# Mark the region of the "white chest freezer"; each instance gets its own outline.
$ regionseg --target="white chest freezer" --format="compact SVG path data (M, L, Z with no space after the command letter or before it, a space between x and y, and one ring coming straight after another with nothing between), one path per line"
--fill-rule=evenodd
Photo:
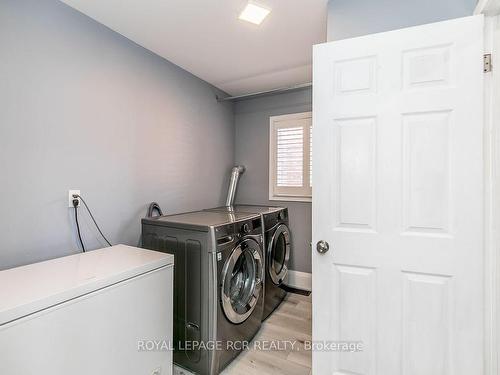
M173 255L121 245L111 247L16 268L0 271L0 374L5 375L167 375L172 373L172 353L166 343L171 343L173 318Z

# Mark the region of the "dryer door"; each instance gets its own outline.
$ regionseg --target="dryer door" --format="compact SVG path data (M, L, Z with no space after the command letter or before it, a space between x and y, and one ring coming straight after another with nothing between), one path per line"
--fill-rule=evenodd
M256 306L262 290L262 262L260 246L258 242L252 239L245 239L233 250L223 266L222 275L222 285L221 289L223 311L228 319L233 323L238 324L244 322L251 314Z
M290 229L284 224L279 224L276 228L269 242L267 252L267 269L271 279L274 284L279 285L284 281L288 270L288 262L290 254Z

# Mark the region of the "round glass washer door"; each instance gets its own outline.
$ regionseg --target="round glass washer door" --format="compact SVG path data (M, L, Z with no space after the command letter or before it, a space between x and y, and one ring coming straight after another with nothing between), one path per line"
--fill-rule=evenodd
M288 270L288 262L290 254L290 232L288 227L284 224L280 224L275 230L270 241L268 246L267 269L272 282L277 285L281 285L285 278Z
M233 250L223 266L222 275L222 283L221 290L223 311L228 319L233 323L238 324L243 322L251 315L257 304L262 288L262 259L260 253L260 247L258 242L252 239L245 239Z

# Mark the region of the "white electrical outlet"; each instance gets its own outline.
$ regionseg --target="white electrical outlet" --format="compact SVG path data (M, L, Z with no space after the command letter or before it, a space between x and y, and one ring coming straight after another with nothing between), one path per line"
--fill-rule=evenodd
M76 199L72 196L75 195L75 194L80 195L80 190L69 190L68 193L68 207L73 208L73 200ZM80 207L81 202L80 198L75 198L78 199L78 203L77 207Z

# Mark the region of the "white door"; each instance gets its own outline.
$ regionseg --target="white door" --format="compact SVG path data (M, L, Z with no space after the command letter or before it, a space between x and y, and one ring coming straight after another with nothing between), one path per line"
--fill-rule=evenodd
M334 341L362 341L364 351L352 353L333 351L331 346L313 351L313 374L448 375L483 375L483 128L483 92L482 88L483 20L481 15L319 45L314 47L313 158L313 338L316 344ZM316 251L316 243L321 240L328 242L330 251L322 254Z

